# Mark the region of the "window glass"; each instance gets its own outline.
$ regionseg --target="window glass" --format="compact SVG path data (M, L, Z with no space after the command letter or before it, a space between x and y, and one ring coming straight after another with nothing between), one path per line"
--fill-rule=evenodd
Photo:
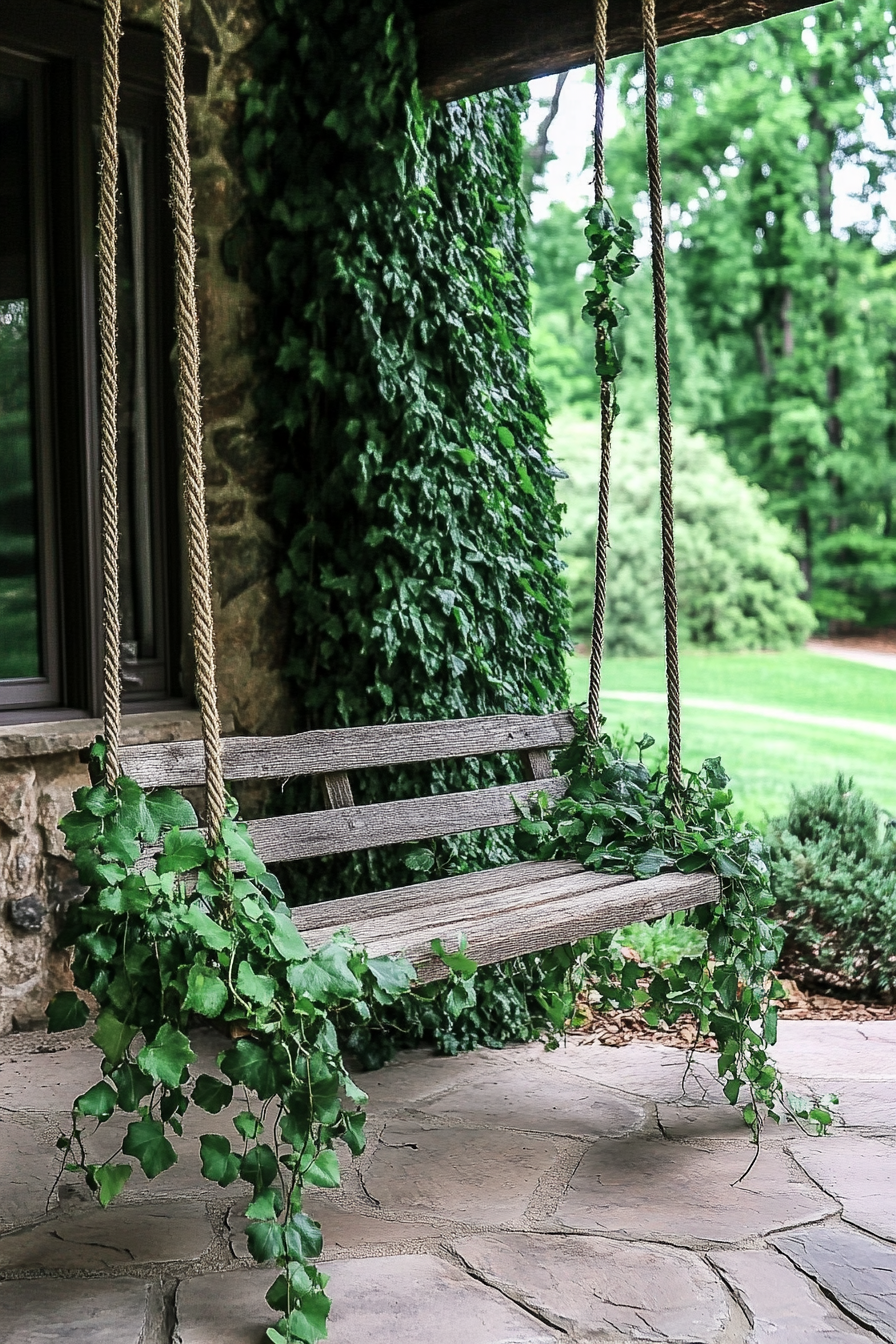
M42 674L35 505L34 434L32 407L32 359L29 144L26 82L22 79L0 75L0 679L35 678Z

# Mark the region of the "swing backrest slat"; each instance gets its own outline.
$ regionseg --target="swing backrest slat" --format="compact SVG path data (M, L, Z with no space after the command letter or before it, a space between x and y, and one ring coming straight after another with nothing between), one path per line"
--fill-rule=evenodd
M326 809L251 821L249 827L258 852L265 862L307 858L514 825L532 793L544 793L553 798L564 796L567 779L552 775L549 751L570 744L574 735L573 717L566 711L544 716L507 715L422 723L406 723L317 731L276 738L231 738L223 740L224 774L229 781L317 776L321 783ZM512 752L521 756L526 782L355 806L349 771L495 754ZM121 770L145 788L168 786L178 788L201 785L204 778L204 750L201 740L181 743L145 744L121 749Z
M567 745L573 738L572 715L561 712L548 715L507 715L417 723L401 723L315 731L280 737L233 737L222 740L225 779L229 781L256 779L283 779L490 754L554 749ZM205 756L201 740L122 747L120 755L122 772L145 788L198 786L204 782Z

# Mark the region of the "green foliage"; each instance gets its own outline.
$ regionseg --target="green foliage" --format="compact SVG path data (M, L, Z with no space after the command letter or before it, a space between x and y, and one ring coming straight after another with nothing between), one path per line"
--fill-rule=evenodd
M673 357L694 370L678 382L677 407L692 427L719 436L735 469L767 490L776 516L798 534L812 602L820 619L876 623L896 621L896 593L892 565L896 479L896 401L893 380L896 316L893 257L877 250L871 239L886 218L881 179L896 166L896 93L889 68L896 45L890 7L882 0L844 0L693 43L664 47L659 56L664 185L670 223L669 283L673 309ZM643 85L638 57L614 66L626 125L607 148L608 175L618 208L644 216ZM641 312L625 340L627 372L650 408L649 296L641 275L626 287L626 303ZM858 223L842 227L834 187L836 174L847 169ZM891 249L894 236L885 229L879 240Z
M618 935L599 935L587 956L587 974L600 999L617 1007L641 1007L648 1023L673 1022L684 1012L693 1014L702 1032L712 1032L720 1046L719 1069L727 1099L734 1105L745 1092L744 1120L756 1126L760 1104L776 1119L785 1095L768 1051L776 1036L776 1000L784 993L772 974L784 936L771 917L773 902L761 839L756 831L731 821L728 780L717 758L705 761L699 772L689 773L683 791L674 791L663 771L649 771L641 761L626 760L605 736L596 746L587 740L583 716L579 713L577 740L556 758L557 767L571 776L568 795L552 806L544 796L539 814L520 819L521 837L533 858L573 858L598 872L630 872L645 878L673 869L688 873L711 868L722 879L722 900L716 905L701 905L683 915L678 928L696 930L703 954L686 956L652 968L646 990L637 985L644 968L620 957ZM653 745L648 737L639 746Z
M737 476L720 450L701 438L680 432L676 440L676 539L681 644L720 649L781 648L801 644L814 627L811 609L801 596L806 584L788 545L791 539L782 525L765 514L763 493ZM663 629L657 448L647 431L621 428L616 434L611 501L612 561L608 578L606 645L608 653L629 656L656 654L663 649ZM558 491L567 504L569 533L560 550L566 562L574 638L589 638L593 600L594 507L600 458L594 446L598 427L592 422L570 422L566 416L557 419L554 432L555 452L570 475Z
M274 442L281 466L274 493L284 558L279 583L293 613L295 633L287 669L309 727L545 710L565 700L565 600L556 545L561 523L545 441L544 400L529 371L525 201L520 190L522 93L509 89L441 106L424 100L416 86L413 29L406 8L391 1L266 0L267 25L254 50L255 78L245 87L243 148L249 193L247 219L255 244L250 278L260 298L261 429ZM295 894L305 900L409 880L405 865L388 854L345 856L306 866L291 877ZM455 765L399 771L357 781L359 801L513 780L510 763L465 761ZM506 842L489 836L449 841L438 848L439 865L471 859L480 867L507 858Z
M794 793L787 815L771 821L768 832L773 886L778 913L785 927L784 964L789 972L801 977L821 979L852 992L892 999L896 985L896 835L874 803L841 774L833 783Z
M595 371L599 379L615 380L623 368L613 342L613 334L625 310L614 293L614 286L618 286L634 273L637 263L634 253L634 230L628 220L617 220L610 204L601 200L589 208L585 215L585 238L588 245L592 287L586 292L583 316L591 321L595 330Z
M414 968L400 960L368 957L346 934L313 953L295 929L276 878L265 870L231 804L219 844L209 847L188 802L168 789L147 793L125 777L112 790L100 783L75 793L75 809L61 823L80 876L89 888L83 903L69 908L63 941L72 946L75 983L96 998L100 1009L93 1041L103 1053L103 1078L73 1102L71 1131L59 1140L69 1170L81 1170L104 1208L124 1189L136 1163L150 1180L174 1165L185 1112L194 1104L212 1117L231 1105L237 1088L245 1104L232 1121L233 1134L205 1133L200 1140L202 1174L223 1189L241 1180L251 1189L248 1241L256 1260L276 1262L281 1272L267 1299L282 1318L267 1334L276 1343L322 1339L327 1312L326 1277L310 1261L320 1250L320 1229L302 1211L303 1187L339 1185L335 1142L342 1137L354 1153L364 1148L364 1096L343 1066L336 1029L340 1016L364 1017L368 998L385 1008L408 991ZM189 1033L203 1023L222 1031L221 1077L190 1073L196 1058ZM48 1006L51 1031L82 1025L87 1007L74 993L64 992ZM88 1151L102 1146L105 1125L118 1111L134 1115L119 1146L97 1162ZM143 846L162 841L154 860L136 865ZM133 1162L116 1163L119 1153Z

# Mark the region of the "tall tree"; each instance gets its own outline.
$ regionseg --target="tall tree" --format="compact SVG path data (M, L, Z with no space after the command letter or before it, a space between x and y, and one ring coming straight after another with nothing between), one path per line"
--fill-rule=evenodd
M664 173L674 275L706 370L714 370L689 410L696 426L719 433L735 466L768 490L777 513L800 534L813 604L821 617L873 621L896 619L894 500L896 481L891 377L896 330L895 267L871 242L884 219L882 177L896 167L896 93L892 79L895 26L883 0L858 4L841 1L725 35L667 48L661 58ZM642 70L631 58L617 66L627 125L608 150L609 169L620 207L642 213ZM839 172L862 208L860 222L838 221L834 179Z

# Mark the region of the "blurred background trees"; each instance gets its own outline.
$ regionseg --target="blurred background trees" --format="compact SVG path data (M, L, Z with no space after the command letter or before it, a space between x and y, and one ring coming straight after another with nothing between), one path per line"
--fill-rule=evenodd
M808 610L795 617L800 582L821 625L896 625L896 240L885 210L886 177L896 166L893 16L881 0L849 0L719 36L665 48L660 55L672 349L678 446L680 538L685 635L725 647L778 647L783 639L802 640L813 622ZM576 500L596 453L595 394L589 327L579 318L588 271L580 211L558 199L537 211L531 239L535 306L535 368L552 405L557 459L571 473L567 546L576 636L586 631L591 520ZM637 499L654 405L649 263L645 260L624 293L630 313L621 330L626 364L619 391L623 409L615 498L616 606L638 594L648 643L650 596L633 556L652 526ZM608 144L607 164L616 210L646 226L641 61L633 56L613 63L618 128ZM705 596L720 582L733 612L729 621L706 619ZM624 622L612 621L611 649L635 652ZM698 563L689 560L697 517L702 528ZM545 159L543 152L532 182L537 194Z

